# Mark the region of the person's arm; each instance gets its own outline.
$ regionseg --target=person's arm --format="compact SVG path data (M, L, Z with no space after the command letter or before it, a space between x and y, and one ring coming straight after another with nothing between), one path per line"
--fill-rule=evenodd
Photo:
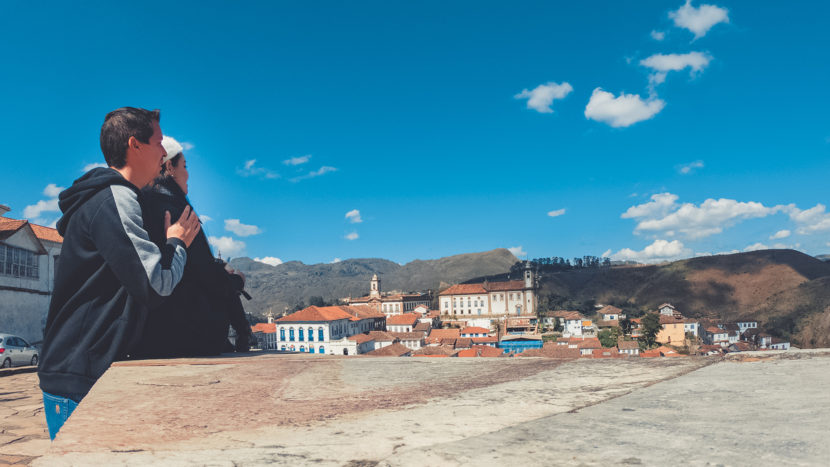
M161 250L151 241L143 226L143 220L137 194L127 186L112 185L112 203L104 203L91 220L90 234L95 245L109 267L121 283L134 298L148 306L154 306L160 303L163 298L170 295L182 276L187 256L185 249L199 228L198 222L185 222L179 221L168 229L168 240Z

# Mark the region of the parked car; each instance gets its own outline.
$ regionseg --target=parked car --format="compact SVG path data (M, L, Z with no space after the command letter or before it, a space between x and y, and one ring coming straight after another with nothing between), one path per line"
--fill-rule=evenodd
M35 366L38 364L39 354L37 347L31 345L21 337L8 334L0 334L0 367L5 368L9 368L15 366L23 366L30 365Z

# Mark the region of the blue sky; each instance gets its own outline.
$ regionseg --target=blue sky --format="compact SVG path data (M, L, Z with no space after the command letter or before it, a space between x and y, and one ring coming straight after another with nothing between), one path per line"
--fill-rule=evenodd
M400 263L508 246L521 257L602 255L651 262L691 256L769 247L794 247L811 254L830 253L830 215L828 211L830 160L830 47L830 5L724 1L684 3L680 0L627 2L262 2L142 2L127 6L104 2L75 5L10 1L0 3L0 40L4 177L0 202L14 208L8 215L49 225L58 218L54 199L60 187L69 186L88 164L104 162L97 142L100 126L107 111L126 105L161 109L163 132L187 143L191 202L206 221L203 226L223 255L317 262L380 256Z

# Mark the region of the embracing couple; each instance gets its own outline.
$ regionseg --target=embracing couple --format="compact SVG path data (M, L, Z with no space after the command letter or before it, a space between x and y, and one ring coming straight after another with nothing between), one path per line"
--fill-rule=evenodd
M179 142L162 134L159 111L125 107L108 113L100 133L101 148L108 167L91 169L58 196L62 215L56 227L64 239L46 324L39 373L49 433L52 440L69 415L113 361L131 358L154 358L211 355L233 350L228 340L229 324L237 333L237 350L246 350L251 333L239 298L244 286L244 276L214 258L198 218L188 200L188 173L185 153Z

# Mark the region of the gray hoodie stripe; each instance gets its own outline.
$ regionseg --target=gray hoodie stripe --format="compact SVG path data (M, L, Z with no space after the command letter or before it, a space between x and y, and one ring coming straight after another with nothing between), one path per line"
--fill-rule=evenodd
M187 255L185 249L178 245L175 248L175 253L169 270L162 269L161 260L161 253L156 245L152 242L144 229L142 215L136 192L127 187L122 185L111 185L111 189L120 219L125 232L130 240L145 270L151 287L161 296L168 296L172 293L182 276Z

